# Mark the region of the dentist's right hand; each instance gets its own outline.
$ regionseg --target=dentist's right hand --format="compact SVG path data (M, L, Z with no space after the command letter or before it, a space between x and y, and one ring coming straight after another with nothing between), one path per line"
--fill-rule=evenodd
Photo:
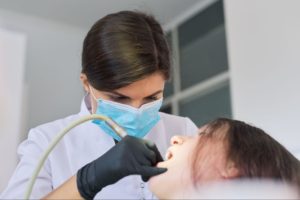
M155 167L157 163L163 160L161 155L158 150L155 144L147 140L137 138L130 136L126 136L118 143L112 148L104 154L102 156L81 168L77 173L77 184L78 190L81 196L86 199L93 199L96 194L103 188L106 186L114 183L128 175L141 175L144 181L146 181L151 177L165 172L167 169L163 168L159 168Z

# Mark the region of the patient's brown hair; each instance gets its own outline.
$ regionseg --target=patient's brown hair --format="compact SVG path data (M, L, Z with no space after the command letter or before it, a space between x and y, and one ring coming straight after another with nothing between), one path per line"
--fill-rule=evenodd
M300 187L300 161L292 155L288 150L261 129L250 125L244 122L240 121L223 118L219 118L205 125L199 141L195 149L195 154L192 166L193 178L195 184L199 178L198 170L201 165L201 161L198 159L200 154L197 153L206 141L211 139L214 140L222 140L227 151L227 161L232 161L239 172L238 178L253 178L258 179L262 178L273 179L285 182L294 185L299 189Z

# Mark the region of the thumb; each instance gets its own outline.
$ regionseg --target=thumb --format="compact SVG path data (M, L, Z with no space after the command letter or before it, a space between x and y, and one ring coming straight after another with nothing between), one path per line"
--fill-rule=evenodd
M167 168L161 168L155 167L143 166L141 169L140 174L142 177L143 181L148 181L150 177L158 175L163 173L167 171Z
M163 159L157 147L154 143L150 141L146 141L145 143L148 148L152 150L155 154L156 159L156 163L154 163L155 165L158 161L159 162L163 161Z

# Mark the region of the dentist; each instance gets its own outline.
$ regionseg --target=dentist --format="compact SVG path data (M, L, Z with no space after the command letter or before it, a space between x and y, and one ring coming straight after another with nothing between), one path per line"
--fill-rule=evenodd
M23 198L26 186L28 182L40 156L56 134L67 125L81 117L93 113L102 114L110 117L126 130L129 135L121 140L104 122L96 120L82 124L69 132L60 142L50 154L38 177L33 190L31 198L69 198L76 199L80 198L91 199L146 199L155 198L149 190L146 181L152 176L165 172L165 168L158 168L154 166L162 160L161 155L165 153L170 139L173 135L185 135L197 133L197 128L190 119L158 112L162 104L165 81L170 78L170 58L168 46L160 24L151 16L138 12L126 11L110 14L95 23L85 37L82 54L82 72L80 78L87 94L83 99L79 113L37 127L30 130L28 137L18 148L20 161L6 188L0 198L15 199Z

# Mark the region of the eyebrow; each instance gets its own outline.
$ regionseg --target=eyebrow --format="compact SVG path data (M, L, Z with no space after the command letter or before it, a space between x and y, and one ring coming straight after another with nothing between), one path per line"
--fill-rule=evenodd
M109 93L117 95L121 97L123 97L131 99L131 97L127 96L115 91L113 91L109 92ZM157 91L150 95L143 98L148 98L154 96L163 92L163 90L158 90L160 91Z

